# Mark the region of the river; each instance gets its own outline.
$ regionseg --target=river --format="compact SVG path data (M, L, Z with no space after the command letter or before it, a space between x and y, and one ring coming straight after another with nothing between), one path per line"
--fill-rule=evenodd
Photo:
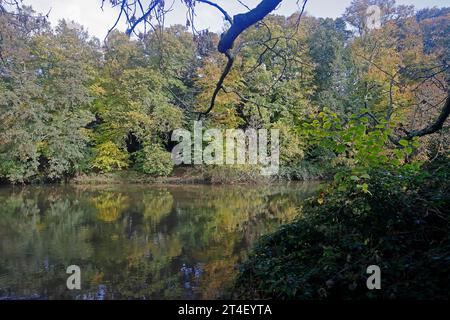
M259 237L273 231L282 224L292 221L305 199L312 195L318 187L318 183L292 183L261 186L217 186L195 185L169 186L133 185L89 186L57 186L0 187L0 299L213 299L222 296L232 284L240 265ZM79 266L81 289L69 290L66 283L69 276L66 272L70 265Z

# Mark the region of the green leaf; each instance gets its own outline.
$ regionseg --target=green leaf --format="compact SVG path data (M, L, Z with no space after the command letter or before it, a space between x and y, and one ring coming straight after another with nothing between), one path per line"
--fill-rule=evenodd
M365 172L362 176L361 174L361 178L366 179L370 179L370 175L366 173Z
M369 187L367 183L363 183L365 184L360 184L356 186L361 189L364 193L370 193L369 189L368 189Z
M346 146L342 144L338 145L336 148L336 152L340 153L344 153L346 149Z

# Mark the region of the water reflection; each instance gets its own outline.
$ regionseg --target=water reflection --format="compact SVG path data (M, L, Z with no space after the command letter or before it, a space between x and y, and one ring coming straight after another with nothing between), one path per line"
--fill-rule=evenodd
M152 186L70 187L55 186L16 188L0 188L0 299L198 299L215 298L221 295L231 283L236 273L236 268L258 237L291 220L304 199L313 193L318 186L314 184L293 184L267 187L229 186L183 186L161 187ZM66 286L66 267L74 264L80 266L82 273L82 290L69 291Z

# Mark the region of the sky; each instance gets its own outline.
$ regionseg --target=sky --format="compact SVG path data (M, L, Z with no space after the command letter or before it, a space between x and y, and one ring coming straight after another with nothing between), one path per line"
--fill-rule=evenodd
M37 11L45 14L50 11L49 18L52 25L55 25L59 20L63 18L74 21L84 26L90 34L104 40L109 28L113 26L118 14L118 9L112 9L108 0L106 0L103 12L101 8L101 0L24 0L25 5L31 5ZM330 17L335 18L341 16L344 12L346 7L350 4L351 0L309 0L306 7L306 12L316 17ZM197 16L195 21L195 25L198 30L207 28L216 32L221 31L223 27L223 19L220 13L210 6L199 4L197 8ZM175 2L173 9L166 19L166 25L175 24L185 24L186 20L185 9L179 0L171 0ZM450 6L449 0L396 0L397 4L402 4L413 5L418 9L435 6L440 7ZM235 0L216 0L217 3L227 10L230 16L247 10ZM296 0L284 0L276 13L285 15L289 15L299 10ZM254 7L260 0L241 0L250 7ZM125 31L125 24L123 22L117 26L119 30ZM304 2L300 0L300 4Z

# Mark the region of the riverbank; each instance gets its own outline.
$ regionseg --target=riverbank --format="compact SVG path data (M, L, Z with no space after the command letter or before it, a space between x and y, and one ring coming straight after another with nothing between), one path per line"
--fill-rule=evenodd
M310 199L300 210L295 221L283 226L276 232L261 238L247 261L241 266L234 292L234 298L249 299L448 299L450 282L450 183L450 161L445 158L429 164L416 173L398 175L383 170L371 172L371 192L362 192L355 187L340 191L332 186L322 192L320 198ZM372 265L378 266L381 271L381 290L369 290L366 284L369 275L366 269Z
M293 176L289 175L267 176L262 176L257 168L245 167L246 166L236 167L230 167L226 166L222 167L210 167L198 166L194 167L177 167L170 176L164 177L156 177L132 170L119 171L110 173L102 173L80 174L67 181L71 184L93 185L116 184L211 184L215 185L256 184L261 184L274 183L282 181L319 181L328 180L329 177L323 172L310 172L306 169L303 170L301 175Z
M72 179L68 180L69 184L86 185L99 185L122 184L207 184L208 182L200 171L182 169L176 171L173 175L166 177L156 177L138 172L133 170L120 171L109 173L100 173L84 174L78 175Z

